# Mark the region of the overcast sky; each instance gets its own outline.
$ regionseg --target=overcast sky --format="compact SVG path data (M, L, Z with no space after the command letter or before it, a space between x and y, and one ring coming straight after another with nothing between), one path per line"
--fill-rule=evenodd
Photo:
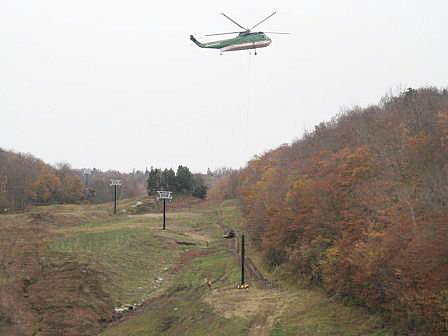
M448 0L340 0L220 1L76 0L0 0L0 147L30 153L50 163L66 161L76 168L89 167L127 171L151 166L176 168L178 164L188 165L195 172L223 166L240 167L252 156L292 141L321 121L328 120L343 108L372 105L388 92L407 87L433 86L446 87L448 76ZM192 33L200 39L204 34L239 30L218 13L224 12L243 25L251 26L274 11L278 13L260 26L259 30L292 32L292 35L270 35L274 42L255 56L246 51L224 53L221 57L218 50L199 49L188 40Z

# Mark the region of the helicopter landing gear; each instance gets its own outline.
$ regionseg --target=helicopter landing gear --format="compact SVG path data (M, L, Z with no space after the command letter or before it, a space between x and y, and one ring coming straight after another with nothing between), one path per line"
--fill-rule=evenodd
M258 55L257 52L256 48L254 54L254 55Z

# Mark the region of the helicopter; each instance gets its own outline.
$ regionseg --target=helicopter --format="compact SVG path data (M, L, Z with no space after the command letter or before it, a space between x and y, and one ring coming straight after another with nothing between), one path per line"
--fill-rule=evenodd
M203 43L199 42L192 34L189 39L201 48L220 49L221 54L223 52L243 50L251 49L255 49L255 55L257 55L256 48L261 48L268 47L272 41L266 34L288 34L290 33L278 32L253 32L253 29L257 27L264 22L276 14L276 11L251 28L246 28L241 25L224 13L220 13L222 15L242 29L245 29L242 31L233 32L210 34L204 36L214 36L232 34L239 34L233 38Z

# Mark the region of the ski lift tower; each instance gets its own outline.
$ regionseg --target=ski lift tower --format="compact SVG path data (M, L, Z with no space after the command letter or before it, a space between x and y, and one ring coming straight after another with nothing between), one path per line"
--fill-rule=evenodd
M166 200L171 200L172 198L172 192L170 191L166 191L162 190L164 191L157 191L159 195L158 199L160 200L161 198L163 201L163 223L162 230L165 230L166 228Z
M83 173L82 173L84 177L85 189L87 190L89 187L89 176L93 175L92 174L92 170L87 168L85 168L84 170L83 168Z
M90 184L90 178L92 175L92 170L87 168L85 168L82 173L83 177L84 187L84 192L86 199L89 199L91 195Z
M111 183L110 186L112 186L114 191L114 216L117 212L117 187L120 186L121 186L121 180L117 179L111 179Z

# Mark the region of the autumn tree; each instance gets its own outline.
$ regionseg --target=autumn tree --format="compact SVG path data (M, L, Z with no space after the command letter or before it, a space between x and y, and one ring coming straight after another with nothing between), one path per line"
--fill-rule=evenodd
M38 175L35 181L31 185L31 198L34 202L39 203L49 203L57 199L57 193L60 188L61 184L59 177L53 173L50 169L42 164L39 164Z
M327 122L322 122L296 142L267 152L251 161L238 175L236 184L225 174L210 190L210 196L225 199L233 183L237 190L231 195L240 197L246 224L246 231L270 267L287 266L291 277L321 286L329 292L400 320L411 329L402 334L424 333L434 335L447 334L448 316L446 309L448 277L448 267L446 263L448 231L446 224L448 219L448 91L431 88L409 89L398 95L384 97L379 105L347 110Z

